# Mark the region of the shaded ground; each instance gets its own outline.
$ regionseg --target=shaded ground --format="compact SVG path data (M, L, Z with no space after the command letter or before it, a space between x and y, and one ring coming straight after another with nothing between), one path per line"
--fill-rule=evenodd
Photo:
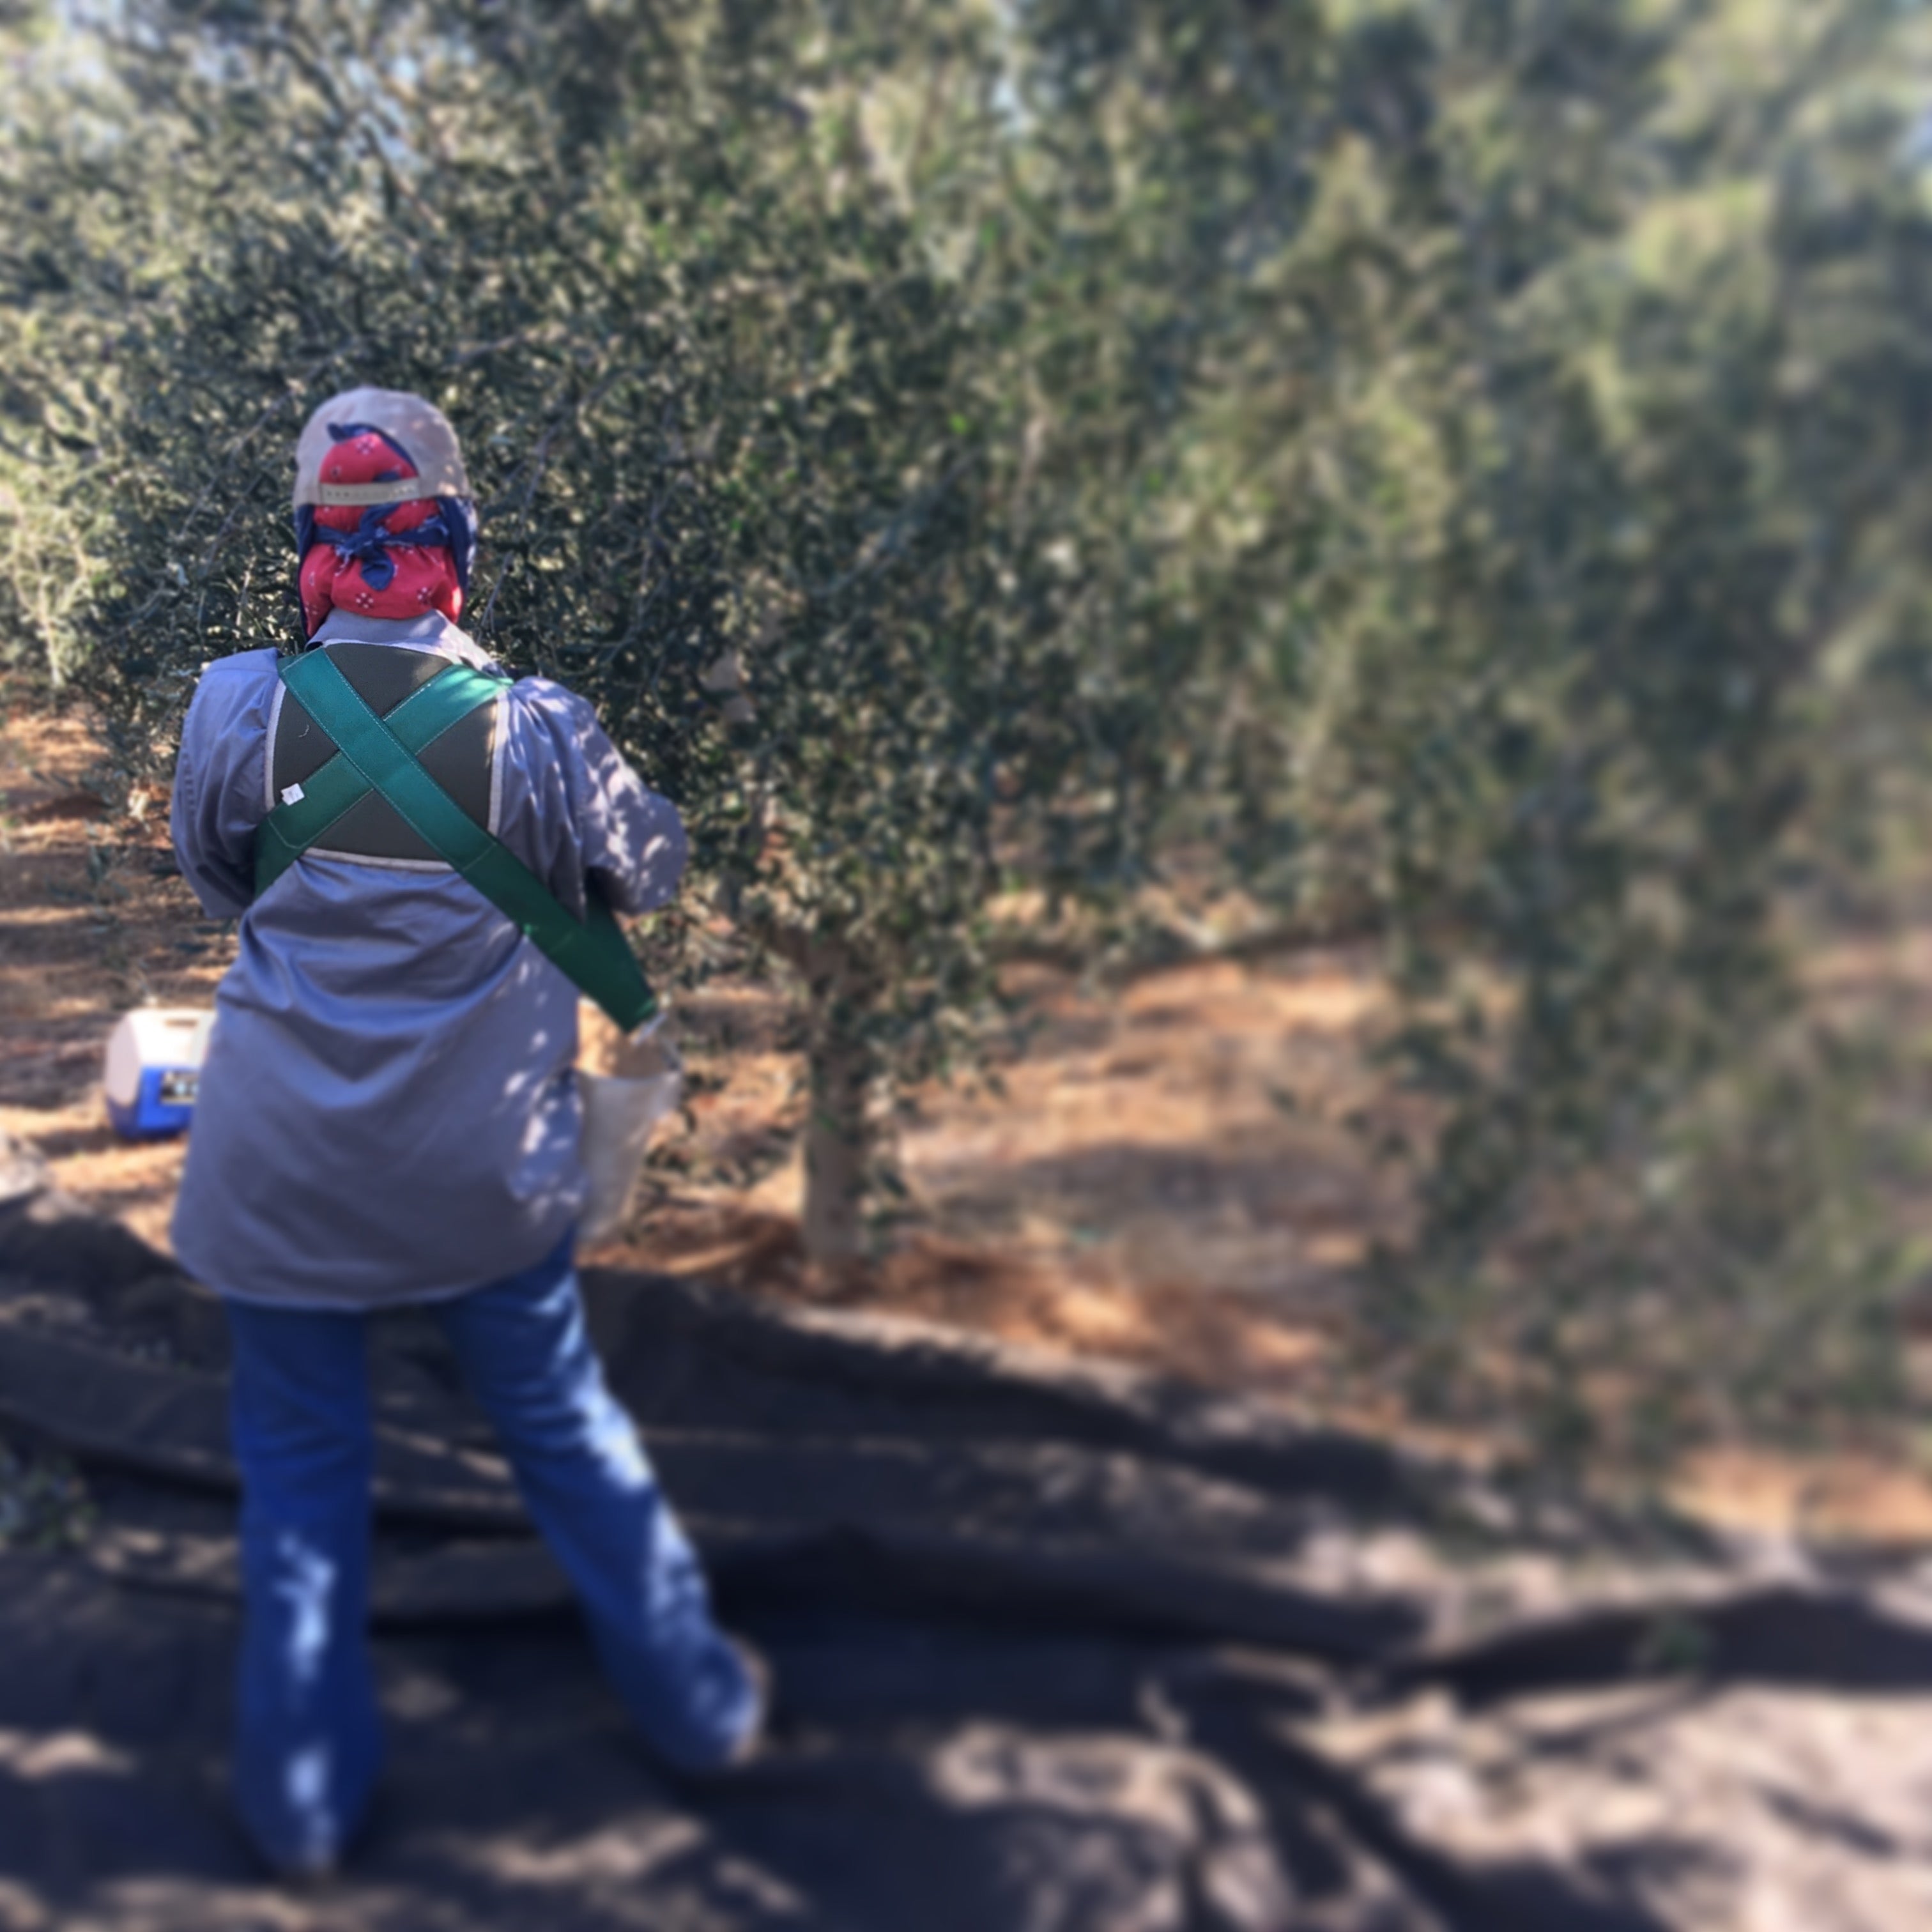
M1693 1538L1670 1562L1534 1529L1501 1497L1365 1439L1296 1426L1274 1406L878 1314L797 1310L657 1276L593 1270L586 1285L598 1342L712 1568L725 1612L774 1658L782 1702L770 1750L740 1777L696 1787L664 1778L635 1748L432 1327L400 1317L377 1325L376 1647L392 1749L381 1812L346 1880L317 1895L283 1898L262 1885L227 1822L220 1782L233 1624L232 1472L225 1451L223 1327L207 1299L122 1230L50 1193L33 1160L0 1160L0 1429L80 1472L90 1518L62 1546L0 1553L0 1928L140 1932L466 1932L484 1928L1127 1932L1896 1932L1932 1910L1932 1574L1903 1563L1830 1571L1790 1545L1726 1551Z

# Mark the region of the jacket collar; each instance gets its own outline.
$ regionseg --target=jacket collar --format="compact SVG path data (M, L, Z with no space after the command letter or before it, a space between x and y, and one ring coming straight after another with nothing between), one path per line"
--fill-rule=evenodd
M331 611L309 642L308 649L336 642L362 642L431 650L480 669L496 669L495 661L465 633L437 612L407 619L382 619L338 610Z

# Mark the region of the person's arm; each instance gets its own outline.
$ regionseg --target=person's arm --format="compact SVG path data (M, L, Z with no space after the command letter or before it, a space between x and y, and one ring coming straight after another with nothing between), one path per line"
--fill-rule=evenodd
M674 896L688 860L688 841L680 816L670 800L650 790L613 744L593 716L582 740L582 788L578 820L586 868L611 905L632 915L650 911L668 902Z
M651 790L616 749L588 702L545 679L527 679L513 688L508 756L518 782L506 783L500 838L540 873L566 905L581 916L586 874L615 909L627 914L646 913L672 898L685 868L688 845L680 818L671 802Z
M171 804L170 827L174 850L182 874L211 918L238 917L254 900L254 854L256 827L266 814L262 764L266 750L266 700L260 659L268 660L267 691L273 690L272 652L256 652L218 661L203 674L184 722Z

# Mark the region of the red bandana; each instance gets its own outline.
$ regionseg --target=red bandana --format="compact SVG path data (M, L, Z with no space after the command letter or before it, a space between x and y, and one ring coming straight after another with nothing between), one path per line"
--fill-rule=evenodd
M431 498L377 507L317 506L313 512L314 536L302 561L299 582L307 633L312 636L332 609L383 618L414 618L435 610L454 622L460 620L464 598L452 551L443 543L381 545L382 535L402 538L440 516L441 506ZM416 467L392 442L374 430L364 430L338 442L322 460L319 480L329 484L361 484L416 476Z

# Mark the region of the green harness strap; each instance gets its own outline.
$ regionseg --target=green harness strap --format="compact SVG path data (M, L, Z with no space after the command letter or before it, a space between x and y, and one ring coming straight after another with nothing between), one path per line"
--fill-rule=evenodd
M280 665L280 679L338 748L337 754L302 785L299 798L275 806L258 831L256 883L258 895L370 790L378 793L433 849L494 904L621 1028L629 1032L654 1015L658 1004L610 908L593 890L588 894L589 920L580 923L509 850L470 817L421 765L415 755L478 705L495 700L508 682L454 663L381 717L355 689L325 650L316 650Z
M339 752L320 770L303 782L298 799L278 805L259 829L255 857L255 886L258 897L304 851L316 843L351 808L368 794L372 787ZM382 721L407 752L418 754L463 717L507 688L508 682L460 664L453 664L392 708Z

